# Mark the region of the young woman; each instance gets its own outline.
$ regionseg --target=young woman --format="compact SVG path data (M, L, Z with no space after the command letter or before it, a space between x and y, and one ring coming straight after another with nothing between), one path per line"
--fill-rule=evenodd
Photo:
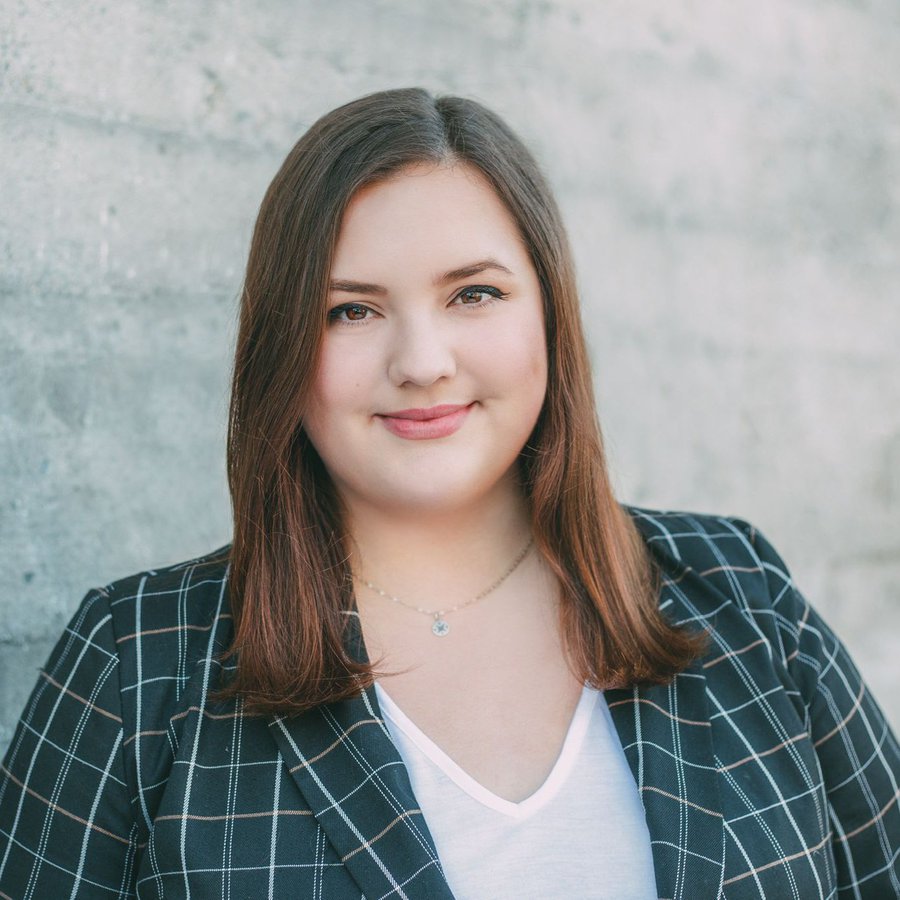
M0 783L0 897L540 898L887 897L899 894L898 744L838 640L798 593L779 554L752 526L736 518L641 510L616 503L607 478L569 251L557 208L532 158L504 123L476 102L409 89L370 95L325 115L296 144L263 199L246 273L232 394L228 456L234 516L234 543L198 559L126 578L88 593L43 670L7 753Z

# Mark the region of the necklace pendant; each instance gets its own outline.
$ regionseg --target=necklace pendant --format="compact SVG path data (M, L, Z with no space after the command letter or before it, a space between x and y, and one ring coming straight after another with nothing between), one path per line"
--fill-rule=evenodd
M444 636L449 633L450 628L449 624L441 618L436 617L432 625L432 630L433 634L440 637Z

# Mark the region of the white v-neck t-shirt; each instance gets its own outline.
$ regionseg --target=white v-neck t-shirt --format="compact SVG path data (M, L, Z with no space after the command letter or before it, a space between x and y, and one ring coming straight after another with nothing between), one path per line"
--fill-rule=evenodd
M652 900L657 897L649 834L635 781L627 763L603 695L585 684L558 758L546 780L536 792L517 804L497 796L466 773L404 714L377 681L375 687L385 722L407 768L411 784L432 835L450 888L457 900L589 900Z

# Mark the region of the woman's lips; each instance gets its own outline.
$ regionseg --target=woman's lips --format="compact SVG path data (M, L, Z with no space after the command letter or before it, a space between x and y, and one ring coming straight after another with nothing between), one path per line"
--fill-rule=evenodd
M386 415L378 416L388 430L399 437L412 440L419 440L439 438L451 435L460 428L474 405L473 403L449 413L434 418L422 419L403 418Z

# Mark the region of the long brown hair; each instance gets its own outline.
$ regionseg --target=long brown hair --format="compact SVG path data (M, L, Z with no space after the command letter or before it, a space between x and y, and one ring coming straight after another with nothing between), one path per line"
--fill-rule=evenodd
M688 664L700 647L698 636L668 624L658 609L659 576L628 513L615 501L606 468L569 247L557 205L532 155L498 116L474 101L413 88L374 93L337 108L316 121L292 149L264 196L253 235L242 298L231 398L227 454L234 523L228 587L236 634L226 656L237 659L235 673L218 698L242 696L245 712L290 714L356 694L378 674L359 650L348 561L341 503L324 465L303 430L303 415L325 327L328 280L344 210L358 189L420 162L464 163L475 167L488 179L520 228L542 288L548 359L548 387L542 411L519 459L520 477L531 511L535 544L561 581L563 637L573 671L597 688L666 681Z

